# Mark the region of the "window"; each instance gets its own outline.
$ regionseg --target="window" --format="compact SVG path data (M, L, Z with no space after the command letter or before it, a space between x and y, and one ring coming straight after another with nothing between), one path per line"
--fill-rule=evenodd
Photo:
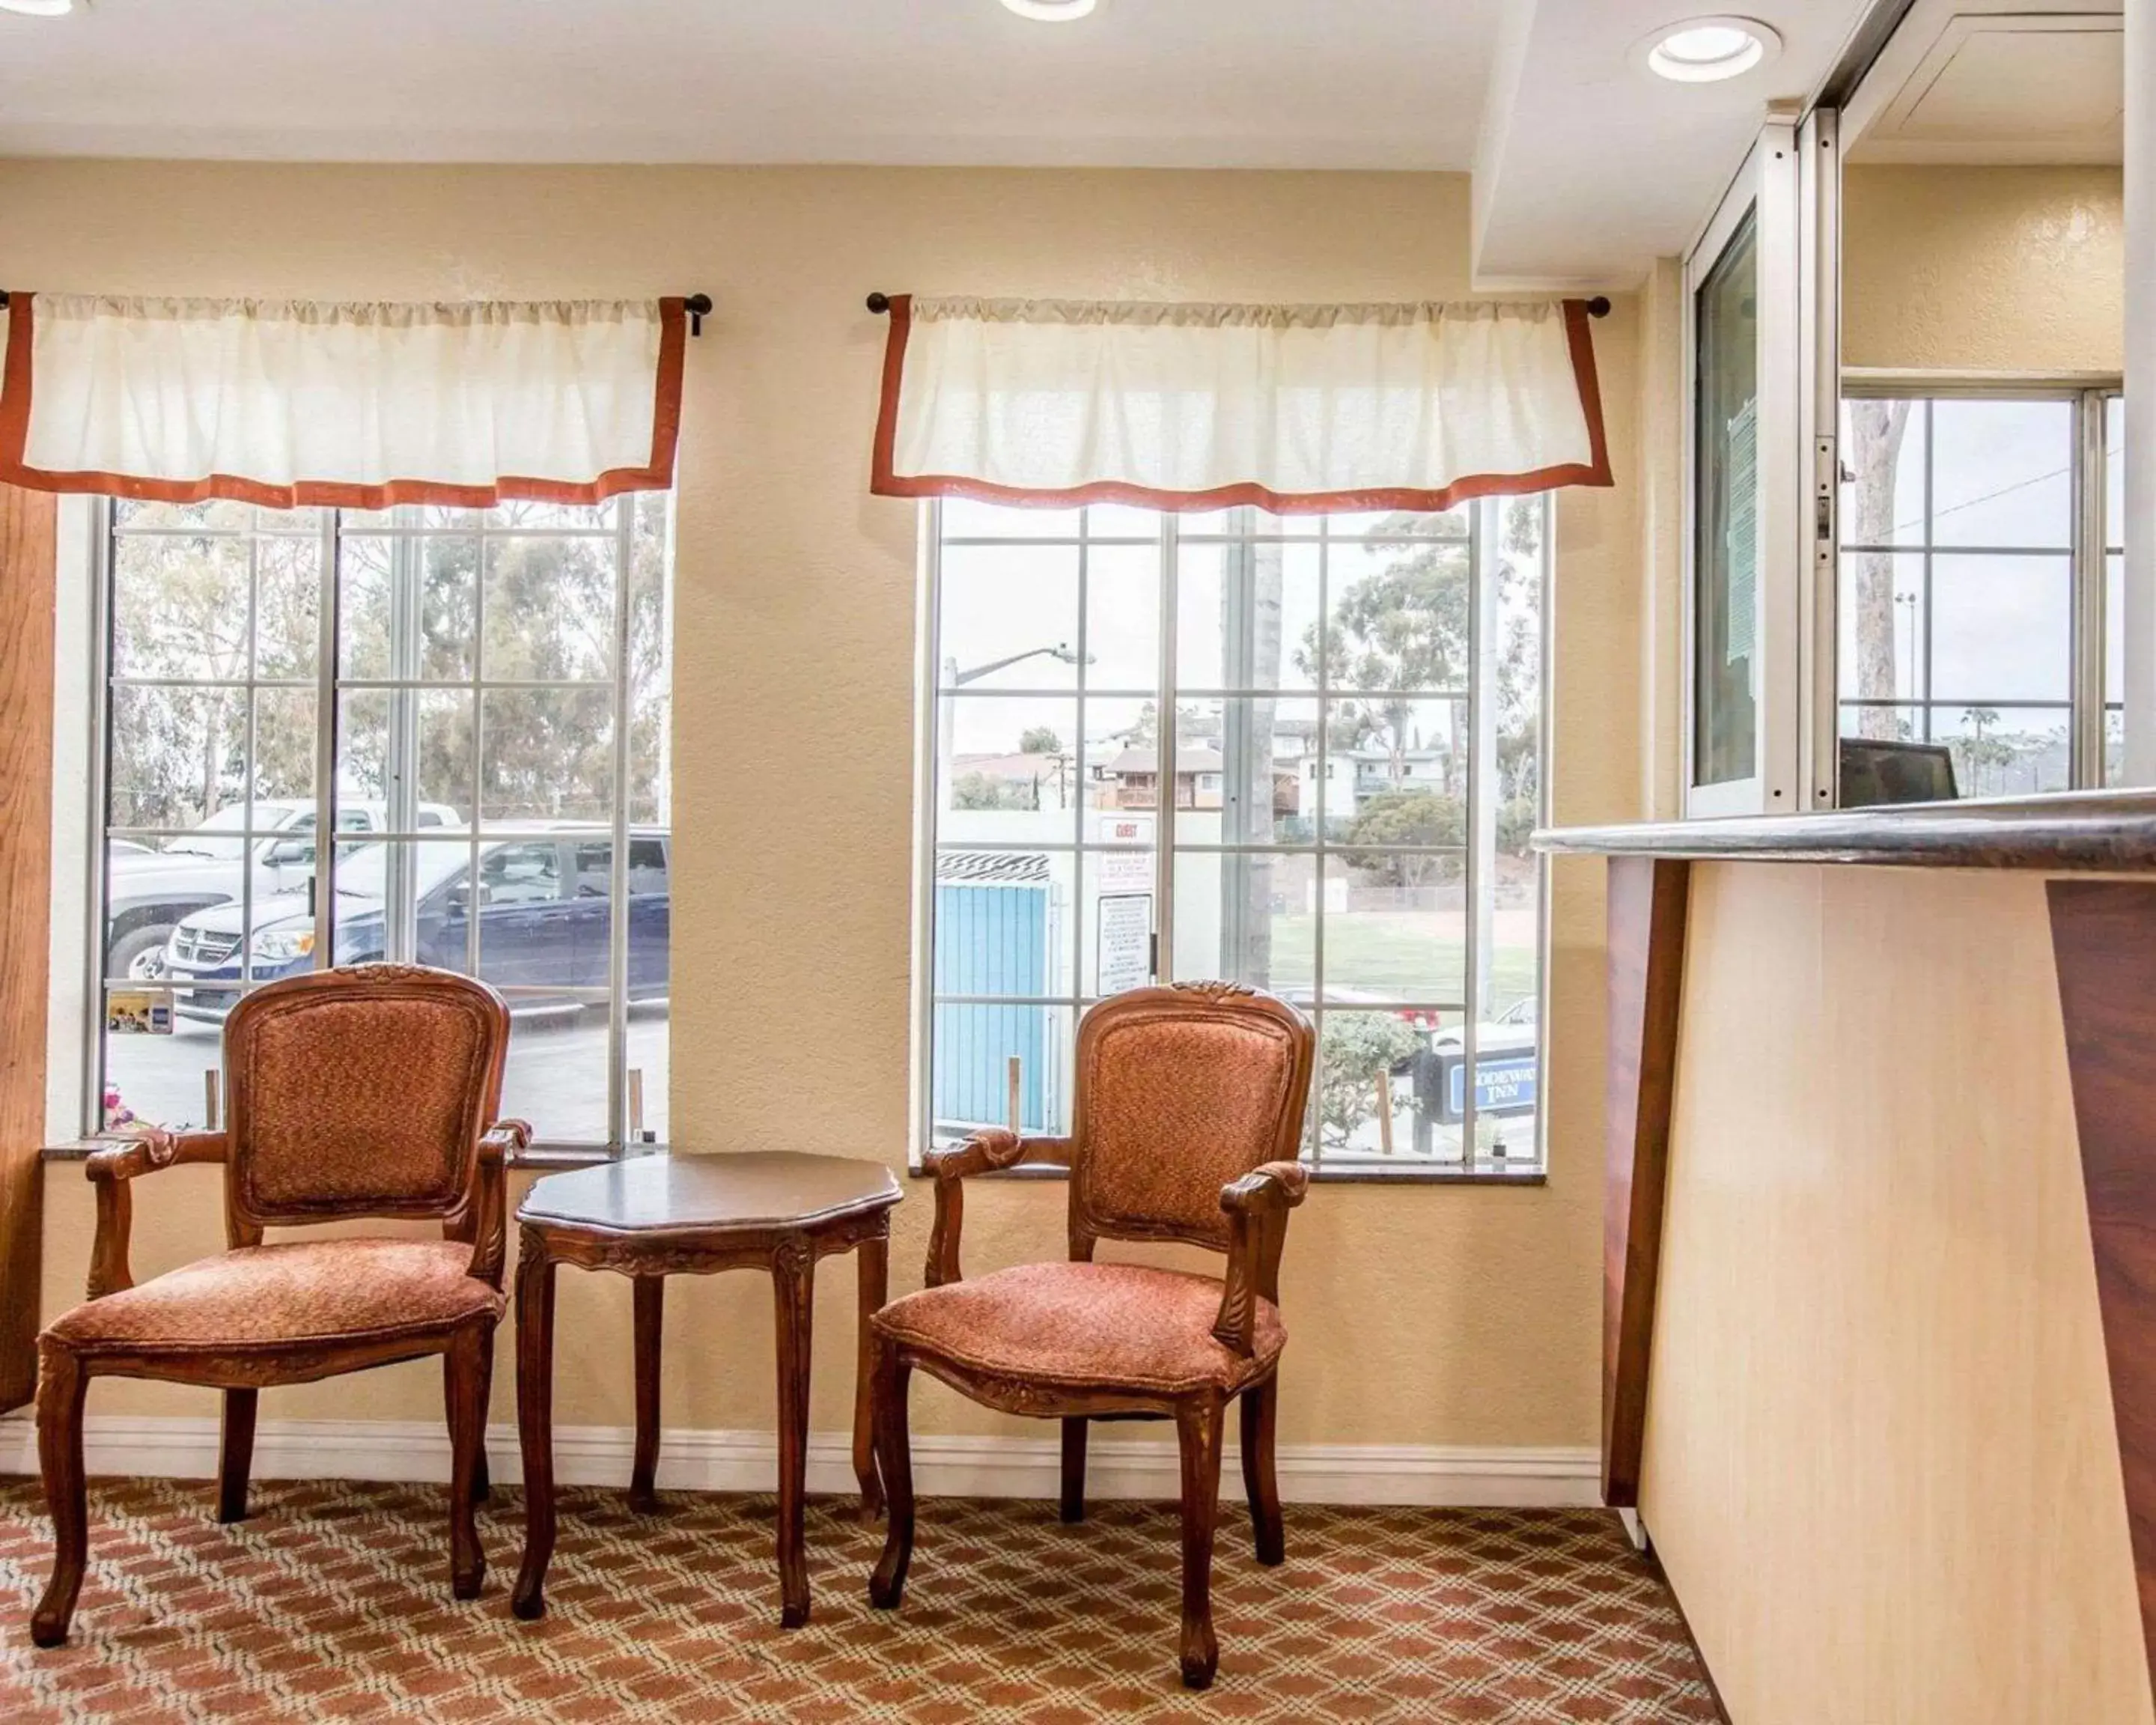
M170 990L172 1035L102 1034L88 1123L201 1123L210 1111L222 1019L242 992L323 961L414 960L478 974L502 989L515 1014L503 1106L551 1143L610 1146L665 1137L670 741L670 500L646 493L593 507L510 503L484 511L411 506L378 512L265 510L235 504L110 504L104 607L103 817L107 847L92 959L102 991ZM340 836L327 859L316 844L325 824Z
M1322 1173L1368 1175L1538 1173L1544 872L1527 844L1542 806L1548 506L1539 498L1486 501L1443 516L1273 516L1249 509L1173 516L1114 506L1050 513L950 501L932 506L921 791L929 812L921 910L929 971L916 1039L923 1142L947 1141L984 1124L1067 1131L1075 1024L1091 1001L1154 980L1224 978L1272 990L1313 1014L1321 1051L1304 1154Z
M2099 784L2117 769L2123 709L2118 630L2122 417L2117 395L2098 391L1942 392L1852 396L1842 403L1842 542L1837 609L1839 730L1842 737L1929 746L1961 796L2017 795Z

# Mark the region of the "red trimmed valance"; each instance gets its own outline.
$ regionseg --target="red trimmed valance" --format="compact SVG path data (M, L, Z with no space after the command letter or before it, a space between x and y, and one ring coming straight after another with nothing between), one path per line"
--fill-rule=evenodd
M1585 301L1270 306L892 297L872 485L875 493L1060 507L1104 501L1186 511L1248 504L1280 513L1379 510L1440 511L1471 497L1612 482Z
M0 484L179 502L226 497L276 508L316 505L373 509L407 502L481 508L510 498L579 504L671 484L679 427L685 320L684 300L410 304L143 299L16 293L8 296L5 368L0 375Z

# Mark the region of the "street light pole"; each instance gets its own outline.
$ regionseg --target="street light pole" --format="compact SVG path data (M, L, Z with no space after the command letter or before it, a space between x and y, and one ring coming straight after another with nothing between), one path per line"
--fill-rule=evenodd
M937 691L937 778L939 799L948 792L955 753L955 710L943 691L963 687L1011 665L1036 656L1046 656L1074 666L1080 663L1079 655L1063 642L1051 646L1035 647L962 670L954 657L945 659L942 673L942 687ZM1086 662L1091 663L1094 655L1087 655Z

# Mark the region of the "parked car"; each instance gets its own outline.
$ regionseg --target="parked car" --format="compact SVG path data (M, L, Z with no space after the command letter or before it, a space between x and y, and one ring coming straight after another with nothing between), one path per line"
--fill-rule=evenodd
M516 838L480 841L475 891L470 842L371 843L339 857L335 875L337 963L361 963L386 956L387 914L392 895L408 892L417 911L414 957L422 963L469 971L469 937L476 915L480 977L513 993L511 1008L521 1012L575 1010L583 1004L572 990L604 988L609 982L612 835L605 828L580 824ZM187 1017L217 1021L231 1008L242 978L242 906L226 902L187 915L175 928L158 967L162 981L189 986L176 999L176 1009ZM670 933L669 834L640 826L631 830L628 861L628 984L631 1000L663 999L668 990ZM316 925L305 891L287 891L255 901L252 945L254 978L269 980L313 967ZM409 886L393 878L408 867Z
M312 798L273 798L228 805L187 831L151 848L130 839L111 839L108 849L105 975L116 979L155 974L156 960L182 918L201 908L239 900L251 865L257 901L283 891L301 891L314 866L316 805ZM385 803L359 801L338 803L339 830L356 834L379 832L388 824ZM461 817L446 804L421 803L417 812L420 829L454 827Z

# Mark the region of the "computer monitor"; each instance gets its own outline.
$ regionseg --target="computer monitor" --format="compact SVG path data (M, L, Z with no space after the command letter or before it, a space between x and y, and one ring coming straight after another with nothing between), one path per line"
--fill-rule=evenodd
M1951 751L1945 744L1845 737L1840 740L1840 806L1845 809L1887 804L1953 800L1958 795Z

